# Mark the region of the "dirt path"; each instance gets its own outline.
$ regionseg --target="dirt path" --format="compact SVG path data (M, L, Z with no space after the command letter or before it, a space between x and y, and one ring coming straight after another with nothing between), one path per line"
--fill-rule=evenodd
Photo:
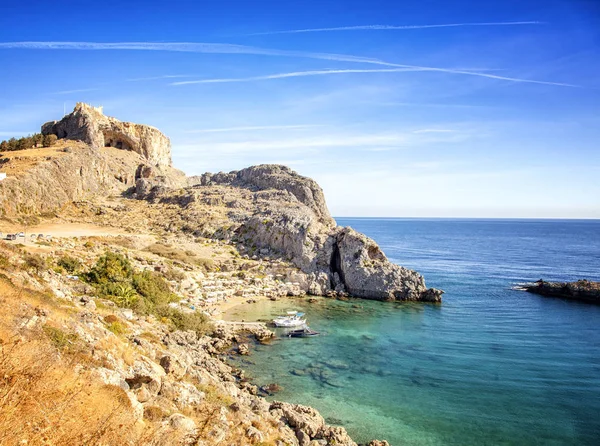
M81 223L52 223L50 224L44 224L33 226L27 228L27 234L49 234L53 237L70 237L93 236L104 236L133 235L118 228Z
M38 238L31 238L32 234L38 236L43 233L44 237L50 236L54 239L61 238L95 236L132 236L145 239L149 245L155 241L155 236L148 234L133 234L117 228L97 225L84 223L44 223L26 228L23 226L12 224L0 223L1 239L4 240L7 234L24 232L27 237L18 237L13 241L6 241L7 243L18 244L22 244L33 247L37 247Z

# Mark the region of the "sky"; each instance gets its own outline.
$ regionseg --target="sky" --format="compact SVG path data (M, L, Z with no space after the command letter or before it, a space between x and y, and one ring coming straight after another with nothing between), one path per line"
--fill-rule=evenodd
M60 118L80 101L103 107L106 114L122 120L154 125L171 138L174 165L189 174L235 170L261 163L282 163L320 183L333 216L556 218L600 218L600 0L512 0L476 2L463 0L215 1L88 1L52 1L3 2L0 22L0 140L36 132L43 122Z

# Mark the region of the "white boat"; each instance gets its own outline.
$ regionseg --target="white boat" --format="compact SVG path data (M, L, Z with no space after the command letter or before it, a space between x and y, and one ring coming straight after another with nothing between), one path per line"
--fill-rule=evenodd
M303 319L304 313L293 311L288 311L286 316L281 316L274 319L273 322L277 327L300 327L306 325L306 319Z

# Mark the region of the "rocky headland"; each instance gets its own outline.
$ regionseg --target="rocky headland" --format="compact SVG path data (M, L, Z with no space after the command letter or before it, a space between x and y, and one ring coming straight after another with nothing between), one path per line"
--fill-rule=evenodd
M232 323L219 320L225 305L289 297L309 305L308 295L345 299L349 296L377 300L441 302L442 291L427 287L421 274L391 263L374 241L350 228L339 227L329 213L323 192L316 182L280 165L262 165L232 172L188 177L172 167L170 141L158 130L148 126L121 122L86 104L77 104L73 113L42 126L42 132L60 137L56 147L12 152L0 161L8 177L0 182L1 232L27 233L13 242L0 241L0 286L5 310L0 317L0 390L10 396L0 417L0 444L95 444L296 445L301 446L356 445L342 427L329 426L315 409L281 402L267 402L262 396L278 389L276 383L255 383L226 362L230 355L247 354L253 342L268 342L274 334L262 323ZM53 368L62 373L57 381ZM52 406L57 398L65 404ZM90 388L90 394L76 389Z
M374 241L350 228L338 227L328 211L323 192L316 182L300 175L285 166L262 165L228 173L208 174L186 178L182 172L172 168L170 142L159 130L148 126L123 122L103 115L100 109L79 102L71 114L42 126L42 134L54 134L61 138L82 141L67 154L40 164L20 178L8 178L0 184L0 208L5 216L22 214L24 209L29 214L54 212L69 203L118 193L157 205L170 205L178 207L177 214L161 221L168 231L178 231L219 239L290 261L304 273L297 280L306 293L318 295L348 294L367 299L441 302L442 291L425 287L424 278L418 273L391 263Z
M586 280L580 280L573 282L549 282L540 279L534 283L524 285L523 289L528 292L549 297L555 297L597 304L600 304L600 283Z

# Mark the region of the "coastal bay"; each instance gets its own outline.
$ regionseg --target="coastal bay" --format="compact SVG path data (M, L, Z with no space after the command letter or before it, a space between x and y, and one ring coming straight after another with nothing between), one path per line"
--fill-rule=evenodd
M310 326L324 335L309 339L281 339L269 345L257 345L250 356L235 360L260 385L276 382L284 388L272 398L311 405L321 411L329 422L342 424L359 443L375 433L394 444L536 444L542 442L560 444L594 444L600 436L600 425L591 414L600 408L598 347L600 338L595 328L600 312L596 306L536 296L512 289L514 284L544 276L567 281L582 276L598 278L600 245L593 236L600 226L598 221L423 220L339 219L339 224L351 226L374 238L394 261L425 272L431 284L447 292L444 304L378 303L360 300L338 301L321 299L314 303L298 299L242 305L227 312L226 318L269 319L289 309L306 311Z

